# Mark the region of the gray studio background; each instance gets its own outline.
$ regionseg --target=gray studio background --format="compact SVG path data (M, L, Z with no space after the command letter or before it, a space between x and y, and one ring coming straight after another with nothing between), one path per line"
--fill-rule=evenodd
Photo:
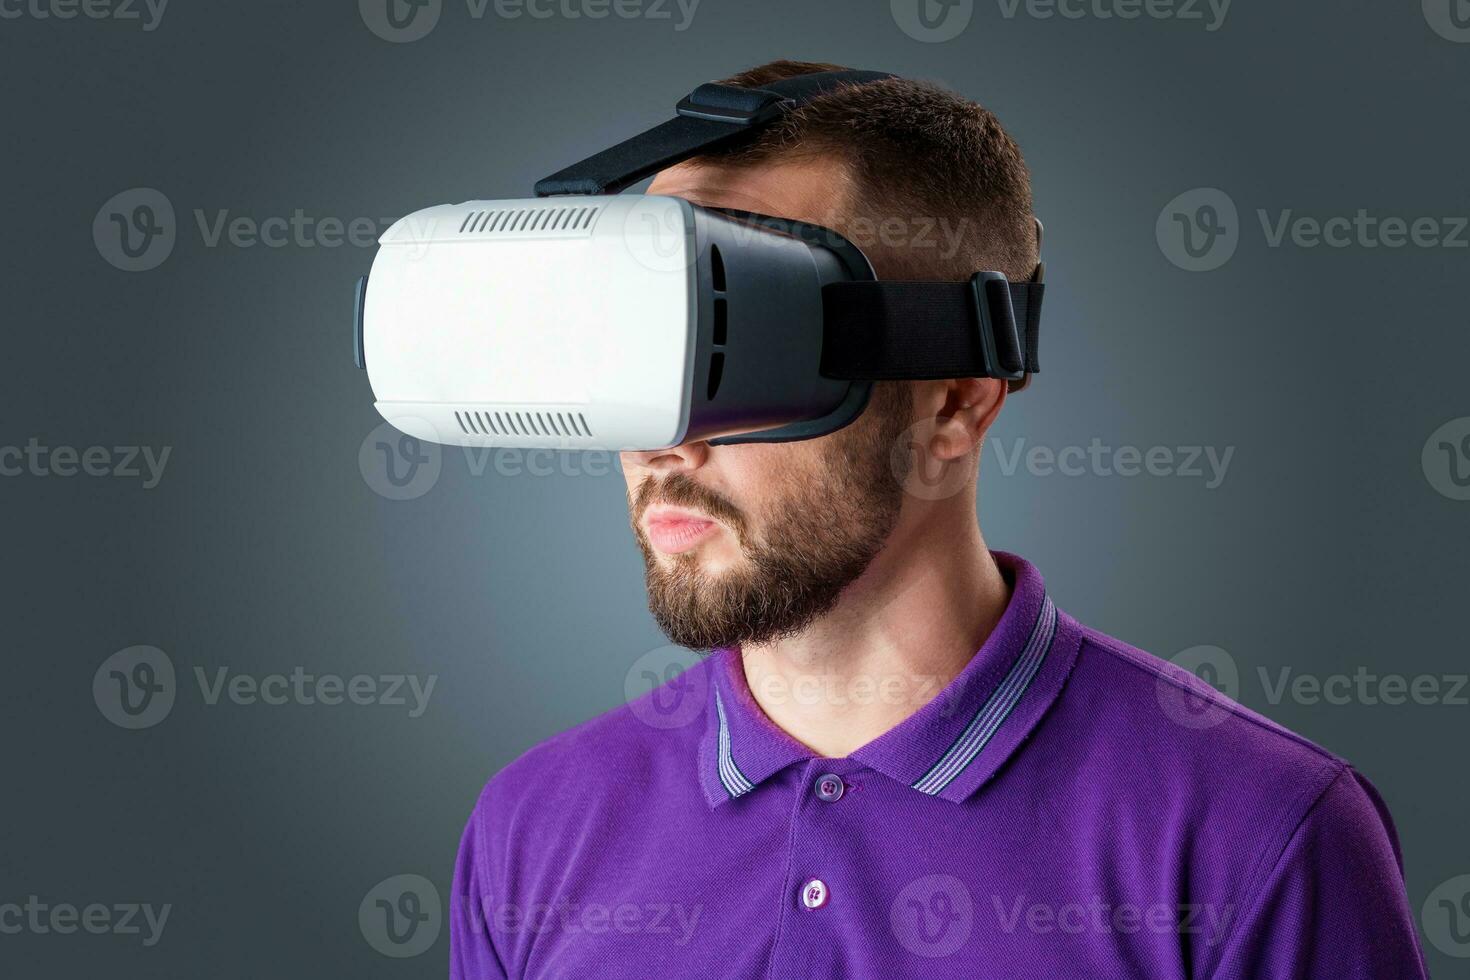
M384 956L358 908L396 875L422 875L446 901L459 830L484 780L535 742L621 702L634 663L665 644L648 615L619 474L602 459L536 473L476 472L458 449L438 456L437 475L406 501L359 466L379 419L349 349L350 289L387 221L428 204L525 195L536 178L663 118L694 84L775 57L824 59L937 79L990 106L1022 144L1047 232L1045 371L1032 391L1009 402L982 463L981 519L991 543L1035 560L1061 605L1084 621L1163 656L1203 663L1245 703L1351 760L1384 792L1398 824L1415 911L1467 892L1466 692L1448 696L1465 671L1470 491L1455 481L1470 464L1465 230L1470 58L1470 32L1445 4L1238 0L1225 11L1182 0L1171 15L1113 16L1128 0L1099 0L1075 18L998 0L931 9L941 26L927 29L904 4L752 0L485 7L449 0L419 40L385 40L384 3L174 2L62 18L38 0L0 17L0 81L5 117L0 447L105 447L93 470L127 469L125 446L170 453L155 486L139 451L140 477L63 475L66 458L0 478L6 639L0 815L0 903L170 905L162 933L0 933L0 975L435 977L445 974L447 927L415 957ZM299 668L310 675L435 677L427 705L244 703L203 693L195 676L264 678ZM147 728L123 728L92 685L107 658L138 645L162 650L176 673L171 710ZM1335 246L1268 234L1282 218L1356 216L1430 220L1417 243ZM1283 670L1321 680L1354 672L1438 681L1429 704L1271 695ZM1090 446L1170 448L1173 462L1130 477L1088 463L1072 475L1013 454ZM108 243L108 217L141 203L172 230L173 244L133 260ZM1463 976L1470 947L1435 920L1425 948L1437 976ZM1224 226L1218 249L1192 260L1169 230L1216 214ZM1181 471L1189 446L1231 453L1223 480ZM303 235L248 242L300 211Z

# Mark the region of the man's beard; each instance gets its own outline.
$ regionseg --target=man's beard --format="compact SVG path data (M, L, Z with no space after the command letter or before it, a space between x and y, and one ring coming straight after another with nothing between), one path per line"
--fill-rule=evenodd
M650 611L672 643L698 651L765 643L799 634L835 606L843 590L859 577L882 547L896 522L902 502L904 473L895 473L889 457L908 424L910 390L904 385L876 383L868 410L853 424L830 437L820 473L795 475L785 498L772 507L757 539L746 516L727 500L682 473L643 482L629 501L634 534L645 560ZM654 503L691 507L725 523L735 533L746 562L719 575L706 574L694 552L676 553L667 564L652 549L639 523L645 509Z

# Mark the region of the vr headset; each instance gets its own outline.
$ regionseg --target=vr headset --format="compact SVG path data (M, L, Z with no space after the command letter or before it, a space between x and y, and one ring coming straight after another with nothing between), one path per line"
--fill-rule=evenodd
M876 379L1002 378L1018 391L1036 370L1042 266L1023 284L994 271L978 271L966 282L879 282L863 251L832 229L764 214L695 205L676 197L617 193L663 168L702 153L735 146L833 87L894 77L877 71L836 71L797 76L754 89L704 83L677 104L674 118L537 182L535 198L468 202L420 210L397 221L383 234L369 274L356 283L354 359L368 374L379 414L409 436L449 445L619 451L660 449L702 439L717 444L801 440L835 432L861 415Z

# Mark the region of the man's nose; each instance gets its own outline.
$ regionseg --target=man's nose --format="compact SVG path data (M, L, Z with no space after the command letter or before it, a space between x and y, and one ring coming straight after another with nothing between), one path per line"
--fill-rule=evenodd
M665 449L646 451L636 451L625 454L629 461L639 467L661 474L694 471L705 465L708 459L710 447L707 441L695 441Z

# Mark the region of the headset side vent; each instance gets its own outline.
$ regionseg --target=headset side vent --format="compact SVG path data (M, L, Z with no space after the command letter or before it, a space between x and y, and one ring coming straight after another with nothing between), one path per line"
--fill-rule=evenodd
M521 235L535 237L580 237L589 234L600 206L580 205L549 205L541 207L537 206L475 210L466 213L458 229L458 235L475 237Z
M549 436L570 440L592 438L592 433L583 413L570 411L525 410L480 410L463 409L454 411L454 416L463 434L490 437L526 437L543 438Z

